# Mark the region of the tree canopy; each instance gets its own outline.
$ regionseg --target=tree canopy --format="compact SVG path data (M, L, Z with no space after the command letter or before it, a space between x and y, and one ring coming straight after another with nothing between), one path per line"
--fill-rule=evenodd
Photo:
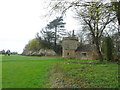
M62 14L66 12L66 11L70 9L76 13L77 13L78 19L81 20L82 24L86 27L87 27L88 31L92 37L93 42L96 46L97 48L97 52L100 58L98 59L102 60L101 47L101 38L108 24L109 24L116 19L115 14L115 13L112 9L112 7L110 3L103 3L103 1L100 1L100 0L96 2L97 1L92 1L88 2L84 0L58 0L56 1L51 1L51 6L52 10L59 12L63 13Z

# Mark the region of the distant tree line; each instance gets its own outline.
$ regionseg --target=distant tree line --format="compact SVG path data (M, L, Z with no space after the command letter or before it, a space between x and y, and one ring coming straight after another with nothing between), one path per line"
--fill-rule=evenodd
M17 55L19 53L15 52L11 52L10 50L4 51L6 50L2 50L1 52L0 50L0 54L5 55L9 55L7 56L13 55Z

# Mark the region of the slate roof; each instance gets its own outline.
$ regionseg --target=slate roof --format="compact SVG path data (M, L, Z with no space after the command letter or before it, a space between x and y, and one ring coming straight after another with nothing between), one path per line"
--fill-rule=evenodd
M75 50L76 52L78 51L82 51L85 52L83 51L88 52L93 51L95 47L95 45L92 45L88 44L86 45L80 46Z

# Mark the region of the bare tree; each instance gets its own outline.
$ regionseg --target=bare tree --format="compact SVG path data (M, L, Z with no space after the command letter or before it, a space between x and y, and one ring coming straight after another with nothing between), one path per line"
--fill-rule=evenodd
M86 2L88 3L87 5L89 6L85 6L81 8L76 8L77 13L78 17L82 19L83 21L82 23L86 24L88 27L88 31L90 31L90 33L93 39L93 41L96 46L98 55L100 60L102 60L102 57L100 45L100 41L103 34L103 32L108 24L114 20L115 19L115 15L110 8L108 4L104 4L101 2Z
M58 0L60 1L56 0L58 1L51 1L52 9L56 11L56 10L61 11L63 12L61 13L65 13L69 8L70 10L70 8L76 12L77 12L78 19L81 20L82 18L82 21L84 24L85 25L88 27L88 31L89 31L92 37L93 41L97 48L97 52L100 60L102 60L102 57L100 45L100 40L103 34L103 33L107 26L109 24L116 18L115 15L115 13L111 10L112 6L111 8L110 4L103 4L101 1L97 2L84 2L84 0Z
M119 26L120 24L120 0L111 0L112 6L113 4L113 8L116 12L116 15L118 20Z

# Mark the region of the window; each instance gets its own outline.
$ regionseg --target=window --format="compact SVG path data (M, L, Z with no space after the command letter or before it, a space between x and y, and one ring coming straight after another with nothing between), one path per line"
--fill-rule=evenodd
M70 53L67 53L67 57L69 54Z
M83 57L86 57L87 55L87 53L81 53L82 58Z

